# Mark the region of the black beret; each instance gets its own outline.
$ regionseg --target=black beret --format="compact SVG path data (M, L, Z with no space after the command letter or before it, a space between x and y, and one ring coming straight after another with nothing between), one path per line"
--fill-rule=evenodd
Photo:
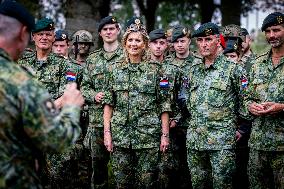
M234 52L240 53L239 52L239 50L238 52L240 46L239 45L238 40L234 40L230 39L226 42L226 47L223 52L223 54Z
M284 14L279 12L275 12L270 14L264 19L261 29L263 32L267 27L283 24L284 22Z
M171 41L172 43L176 41L176 40L185 36L191 37L190 36L190 32L188 28L178 25L179 26L175 26L173 29L172 33L172 37Z
M105 25L108 24L114 24L118 23L116 18L113 16L108 16L102 19L101 20L98 27L98 32L100 32Z
M211 35L219 34L219 28L216 24L209 22L208 23L202 24L198 29L194 31L192 37L205 37Z
M241 29L241 34L244 36L249 35L248 31L246 30L248 29L242 28Z
M138 17L136 16L134 16L128 20L127 21L125 25L126 30L130 25L135 24L143 24L142 20Z
M34 29L35 25L35 20L34 18L28 11L24 6L17 2L12 0L4 0L0 5L0 14L6 15L7 16L12 17L16 19L23 24L31 31Z
M157 29L152 31L149 33L149 35L150 41L154 41L154 40L162 38L166 39L167 38L166 33L164 29Z
M42 31L50 31L55 29L54 24L54 23L51 19L47 18L43 18L43 19L38 20L35 26L35 29L31 32L36 33Z
M55 41L62 41L67 40L68 41L69 40L68 33L67 31L63 30L59 30L55 32Z

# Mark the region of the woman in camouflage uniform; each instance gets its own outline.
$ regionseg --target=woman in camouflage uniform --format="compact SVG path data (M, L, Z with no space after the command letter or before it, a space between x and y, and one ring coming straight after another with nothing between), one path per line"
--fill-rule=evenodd
M168 82L165 80L160 80L159 73L159 63L146 61L145 51L148 46L149 37L145 28L137 19L134 24L130 25L123 36L122 43L124 49L125 55L123 59L111 65L108 80L108 89L105 93L104 103L104 142L108 151L112 153L112 164L114 173L118 188L154 188L154 179L158 158L159 145L161 151L166 151L169 143L169 129L168 125L169 121L170 104L168 96ZM159 127L162 122L162 128Z

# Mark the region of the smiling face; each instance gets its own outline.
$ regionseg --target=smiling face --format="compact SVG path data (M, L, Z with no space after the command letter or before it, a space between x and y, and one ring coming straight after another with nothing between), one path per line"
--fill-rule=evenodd
M143 53L143 52L145 49L146 45L144 41L143 36L140 32L131 32L127 37L125 43L125 48L129 56L129 58L133 57L137 57L138 56L142 57Z
M215 35L208 35L210 36L202 37L197 37L196 41L199 51L201 55L201 56L206 57L215 56L218 51L218 49L220 45L220 41L219 36Z
M271 46L273 48L278 48L282 46L283 46L284 42L284 25L275 25L277 26L272 26L265 29L265 36L267 41Z
M35 43L36 48L44 50L47 50L52 48L52 45L55 40L55 35L53 30L51 31L41 31L33 34L33 39Z

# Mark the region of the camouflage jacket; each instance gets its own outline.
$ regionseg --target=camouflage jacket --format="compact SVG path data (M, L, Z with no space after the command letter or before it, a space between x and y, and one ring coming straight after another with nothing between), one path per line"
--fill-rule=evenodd
M86 61L87 64L84 70L84 76L82 84L82 91L88 109L89 115L89 124L92 126L103 127L103 111L101 103L95 102L95 97L98 92L103 92L107 84L106 80L109 66L111 62L115 62L122 58L122 48L118 46L118 49L109 56L103 49L98 50L90 54Z
M251 55L243 55L241 59L241 63L242 62L247 73L248 75L250 71L253 64L254 64L255 60L255 58L256 58L254 53L249 54Z
M37 80L41 82L42 84L48 91L52 96L53 99L56 99L61 96L65 85L67 81L66 77L67 71L67 61L61 56L57 55L53 53L50 53L47 58L47 61L37 61L36 54L36 52L28 52L27 54L26 52L18 62L19 64L23 66L31 72Z
M239 106L243 100L242 99L241 91L246 89L247 85L247 80L245 74L245 70L238 64L228 61L223 55L219 55L214 62L209 68L205 68L205 64L201 62L197 62L192 65L188 78L189 80L189 87L187 88L189 96L187 103L187 106L191 114L190 126L189 126L187 134L187 147L191 149L204 150L211 150L230 149L234 147L235 142L236 122L238 114Z
M39 180L38 174L40 167L36 166L36 161L39 162L41 158L40 154L47 153L61 152L76 140L80 133L79 122L80 108L75 106L67 106L63 107L61 113L55 109L48 93L36 80L32 79L32 75L23 69L9 58L7 54L2 50L0 50L0 102L0 124L1 128L0 135L0 188L42 188L41 184Z
M188 91L185 89L188 88L188 76L184 73L188 73L193 62L201 62L201 58L197 56L194 54L189 55L187 58L181 60L176 58L176 56L174 52L171 56L168 56L162 66L161 71L162 77L167 80L169 81L169 86L172 90L173 92L171 98L173 113L173 118L179 121L179 125L187 127L188 126L184 121L190 117L189 113L186 106L186 101L188 97Z
M111 64L110 69L108 83L109 88L108 92L106 92L103 104L108 104L113 106L113 115L111 121L111 129L113 142L114 146L136 149L158 147L160 142L161 127L160 122L160 115L164 112L171 112L170 103L170 99L168 96L168 92L159 76L160 64L155 62L143 62L136 64L129 63L124 60Z
M282 57L281 61L275 68L273 65L271 55L271 51L263 54L256 58L256 62L253 66L249 77L250 81L249 90L249 96L246 100L246 104L247 106L254 101L258 103L265 102L271 102L284 103L284 57ZM251 148L259 150L272 151L284 151L284 112L280 112L280 113L272 115L261 116L255 117L252 127L252 131L250 139L249 144Z

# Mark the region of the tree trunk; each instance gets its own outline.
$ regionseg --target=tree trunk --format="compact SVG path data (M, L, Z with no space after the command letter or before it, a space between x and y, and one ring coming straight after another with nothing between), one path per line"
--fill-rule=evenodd
M216 7L214 3L214 0L202 0L198 1L198 2L200 6L201 23L202 24L209 22L211 22L212 17L215 9ZM226 0L224 1L229 1L230 3L230 0Z
M241 8L242 0L233 0L235 1L227 0L222 0L221 3L222 22L222 25L225 26L231 24L233 24L240 25L241 13Z
M153 30L155 26L156 17L155 13L159 3L159 0L146 0L146 7L144 4L144 0L137 0L137 3L141 11L141 12L145 17L146 21L146 25L147 29L149 32Z

